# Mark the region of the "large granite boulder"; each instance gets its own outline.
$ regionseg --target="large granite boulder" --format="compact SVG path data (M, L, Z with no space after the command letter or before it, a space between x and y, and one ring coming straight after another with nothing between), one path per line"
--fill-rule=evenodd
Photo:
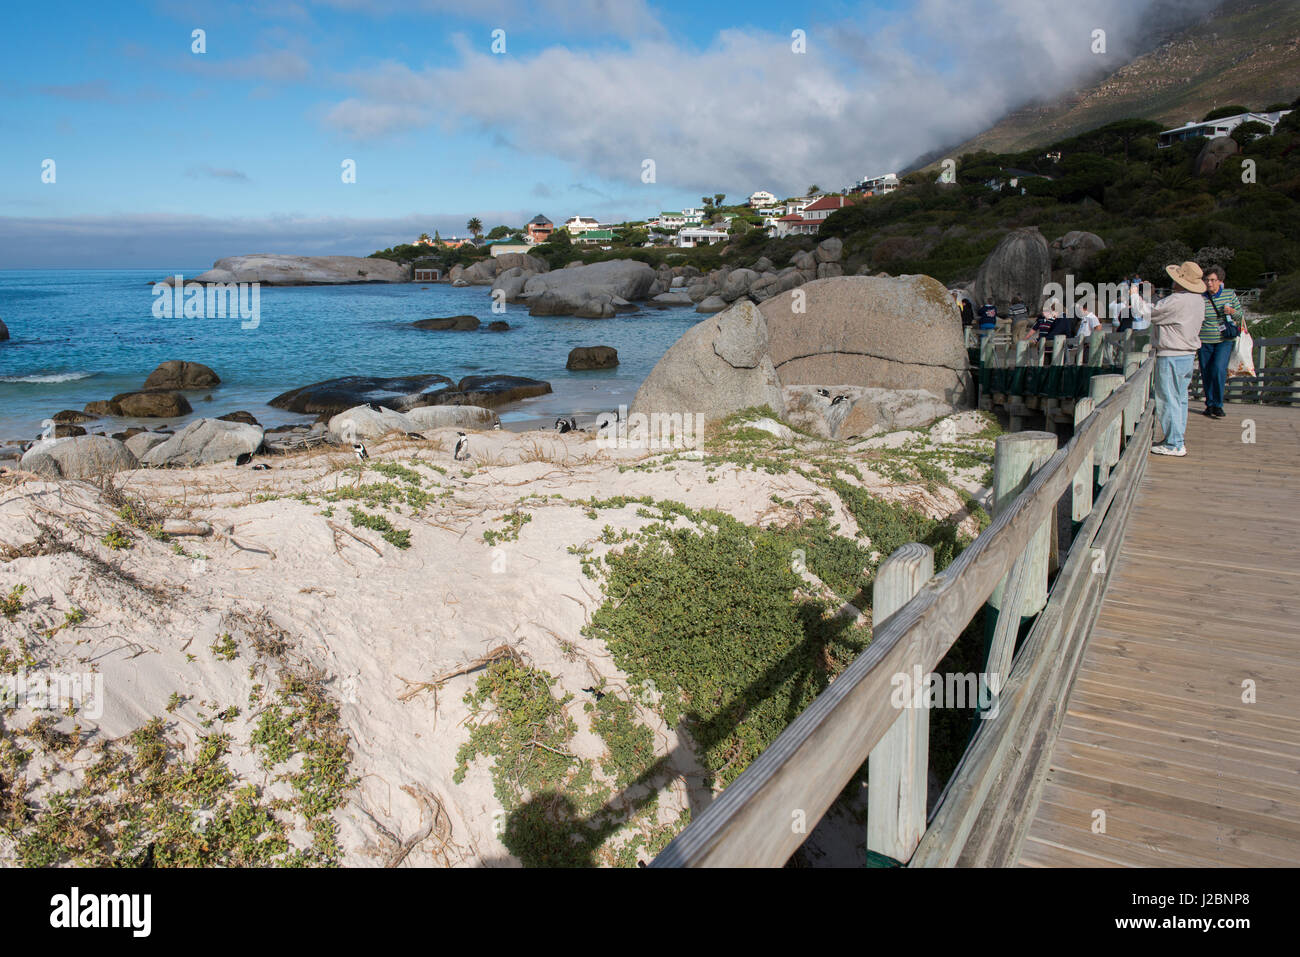
M84 435L76 437L47 440L34 444L20 459L20 468L47 478L84 479L103 474L136 468L139 462L123 442L105 436L95 435Z
M360 440L376 440L392 432L404 433L412 430L405 413L384 408L377 411L368 405L359 405L334 415L328 422L329 437L336 442L354 442Z
M140 391L121 394L113 397L110 402L120 408L120 416L136 418L170 418L190 414L193 410L187 399L181 393L165 391ZM90 411L89 404L86 411Z
M490 285L496 277L501 266L497 259L490 258L473 263L465 268L459 278L472 285Z
M1220 136L1208 140L1201 149L1194 162L1194 171L1197 176L1208 176L1215 172L1231 157L1238 154L1241 150L1239 145L1231 136Z
M211 368L201 363L176 360L172 360L161 363L148 377L142 388L147 391L152 390L173 390L202 389L220 384L220 378Z
M1085 268L1092 258L1106 246L1105 240L1093 233L1084 231L1069 231L1051 244L1051 252L1056 267L1068 273L1076 273Z
M444 331L448 330L461 331L470 331L477 330L481 324L479 318L469 315L426 319L413 322L411 326L423 330Z
M784 417L790 424L807 432L827 438L846 439L905 428L924 428L939 418L956 413L959 408L928 391L919 389L882 389L841 384L824 386L834 397L843 395L845 399L837 403L816 393L816 387L809 385L784 386L783 393L785 408Z
M403 413L407 421L408 431L421 432L433 429L446 428L489 430L495 427L500 421L496 413L484 407L471 405L441 405L416 408Z
M887 278L853 276L819 279L770 299L758 307L766 319L771 359L783 385L844 383L866 388L923 389L960 408L969 404L972 381L960 321L945 287L929 276Z
M502 299L507 302L516 302L522 294L528 280L535 273L527 272L518 266L500 272L492 286L492 292L495 298ZM499 291L500 297L495 296Z
M532 274L550 272L550 265L546 260L524 253L506 253L494 258L499 266L499 274L515 268L520 269L527 273Z
M739 268L728 272L720 290L719 295L725 302L730 303L747 294L753 282L760 278L760 274L751 269Z
M384 259L341 256L312 257L276 254L253 254L223 258L217 261L212 269L185 281L203 283L255 282L268 286L402 282L409 280L411 274L409 266ZM172 285L175 277L168 277L159 281L165 285Z
M703 414L706 422L716 422L743 408L766 406L779 412L782 406L781 386L768 351L768 327L763 313L752 303L745 299L723 312L692 327L668 350L641 385L631 405L630 412L648 414Z
M131 435L123 441L127 448L137 459L142 458L149 450L170 438L172 434L147 431L142 431Z
M400 410L424 403L418 401L421 395L432 389L454 386L454 381L443 375L426 374L412 376L384 377L355 375L336 378L293 389L271 399L268 405L296 413L333 415L359 405L371 403Z
M566 369L580 371L604 369L617 367L619 363L618 354L615 348L607 346L592 346L588 347L576 347L570 351L566 364Z
M728 303L721 296L713 295L701 301L696 307L696 313L709 314L721 312L728 308Z
M842 252L842 239L831 237L820 242L814 251L814 256L818 264L839 263Z
M621 308L629 307L631 301L647 299L657 273L648 264L632 260L612 260L534 275L524 285L521 297L529 306L529 315L569 315L586 318L610 318Z
M1044 290L1051 280L1051 256L1048 243L1036 227L1027 227L1008 232L981 265L977 273L973 290L976 300L982 303L990 296L999 313L1005 315L1009 310L1014 297L1021 296L1031 316L1040 310L1044 297Z
M140 458L143 464L157 467L174 466L194 466L232 460L242 454L255 452L262 446L264 435L262 428L241 423L205 418L191 422L181 430L149 448Z

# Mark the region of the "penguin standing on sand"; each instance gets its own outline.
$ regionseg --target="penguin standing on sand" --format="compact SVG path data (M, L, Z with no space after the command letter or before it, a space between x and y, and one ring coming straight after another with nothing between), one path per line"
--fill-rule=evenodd
M458 438L455 445L453 455L454 460L459 461L467 460L469 456L468 449L469 439L465 432L457 432Z
M355 442L352 447L358 461L364 462L370 458L364 445L359 442Z
M562 434L577 430L576 419L572 417L565 418L561 417L556 420L555 425L556 431Z

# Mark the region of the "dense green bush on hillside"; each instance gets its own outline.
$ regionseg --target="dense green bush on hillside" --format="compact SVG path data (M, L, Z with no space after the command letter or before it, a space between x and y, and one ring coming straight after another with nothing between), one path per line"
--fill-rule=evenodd
M1270 311L1300 310L1300 269L1281 277L1263 289L1260 299L1260 306Z
M998 155L985 152L963 155L958 164L958 186L925 183L833 213L822 228L822 234L840 237L849 251L890 272L924 272L949 284L972 279L984 257L1008 229L1036 225L1050 242L1072 229L1098 233L1108 246L1096 255L1075 281L1112 282L1136 271L1159 282L1165 266L1218 246L1233 285L1245 289L1269 270L1288 274L1300 268L1300 123L1281 124L1274 135L1250 139L1212 175L1197 176L1194 164L1206 141L1192 140L1157 149L1158 123L1126 119L1035 151ZM1022 178L1017 187L989 188L984 182L1006 178L1007 168L1038 171L1052 178ZM961 226L966 235L923 241L935 226L945 230ZM1284 287L1272 296L1288 302ZM1047 155L1059 151L1059 162Z

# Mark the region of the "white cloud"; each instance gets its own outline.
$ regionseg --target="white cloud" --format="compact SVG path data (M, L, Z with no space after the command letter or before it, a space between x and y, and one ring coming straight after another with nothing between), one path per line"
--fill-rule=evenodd
M782 193L801 190L812 181L833 188L904 165L922 153L963 140L1029 100L1059 95L1091 72L1116 69L1139 46L1151 45L1143 26L1157 9L1166 26L1174 15L1161 0L1103 0L1087 5L1059 0L917 0L892 23L874 21L870 33L849 23L808 31L807 53L792 53L790 36L754 30L725 30L704 50L662 40L638 40L624 49L549 48L531 56L493 56L484 44L460 42L458 63L419 71L393 61L347 77L356 94L328 111L326 123L348 135L367 139L434 123L490 131L610 181L639 182L644 158L656 160L658 185L671 189L748 191L760 185ZM1193 0L1176 7L1182 23L1214 0ZM1106 30L1107 52L1103 57L1091 51L1094 29Z

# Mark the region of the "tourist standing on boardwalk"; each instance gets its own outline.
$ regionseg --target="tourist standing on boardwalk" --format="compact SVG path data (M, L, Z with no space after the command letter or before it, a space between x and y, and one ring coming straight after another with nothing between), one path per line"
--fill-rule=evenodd
M1177 266L1169 265L1165 269L1175 284L1174 292L1153 308L1150 317L1152 328L1152 347L1156 356L1153 386L1157 417L1164 433L1164 441L1151 447L1154 454L1185 456L1184 438L1188 408L1188 391L1193 369L1193 359L1200 346L1199 334L1204 318L1204 302L1202 295L1207 289L1200 266L1190 261Z
M1206 406L1202 414L1216 419L1226 416L1223 406L1228 366L1234 344L1235 335L1225 335L1225 322L1231 324L1239 333L1242 327L1242 307L1234 291L1224 287L1226 273L1222 266L1213 265L1205 273L1206 290L1204 297L1203 322L1200 333L1199 362L1202 386Z
M1129 301L1129 313L1131 320L1131 327L1136 331L1147 330L1150 325L1149 317L1153 305L1143 298L1141 290L1141 281L1139 277L1134 276L1130 286Z
M981 335L993 332L996 327L997 321L997 314L996 307L992 301L992 297L987 297L985 304L978 309L978 316L979 328Z

